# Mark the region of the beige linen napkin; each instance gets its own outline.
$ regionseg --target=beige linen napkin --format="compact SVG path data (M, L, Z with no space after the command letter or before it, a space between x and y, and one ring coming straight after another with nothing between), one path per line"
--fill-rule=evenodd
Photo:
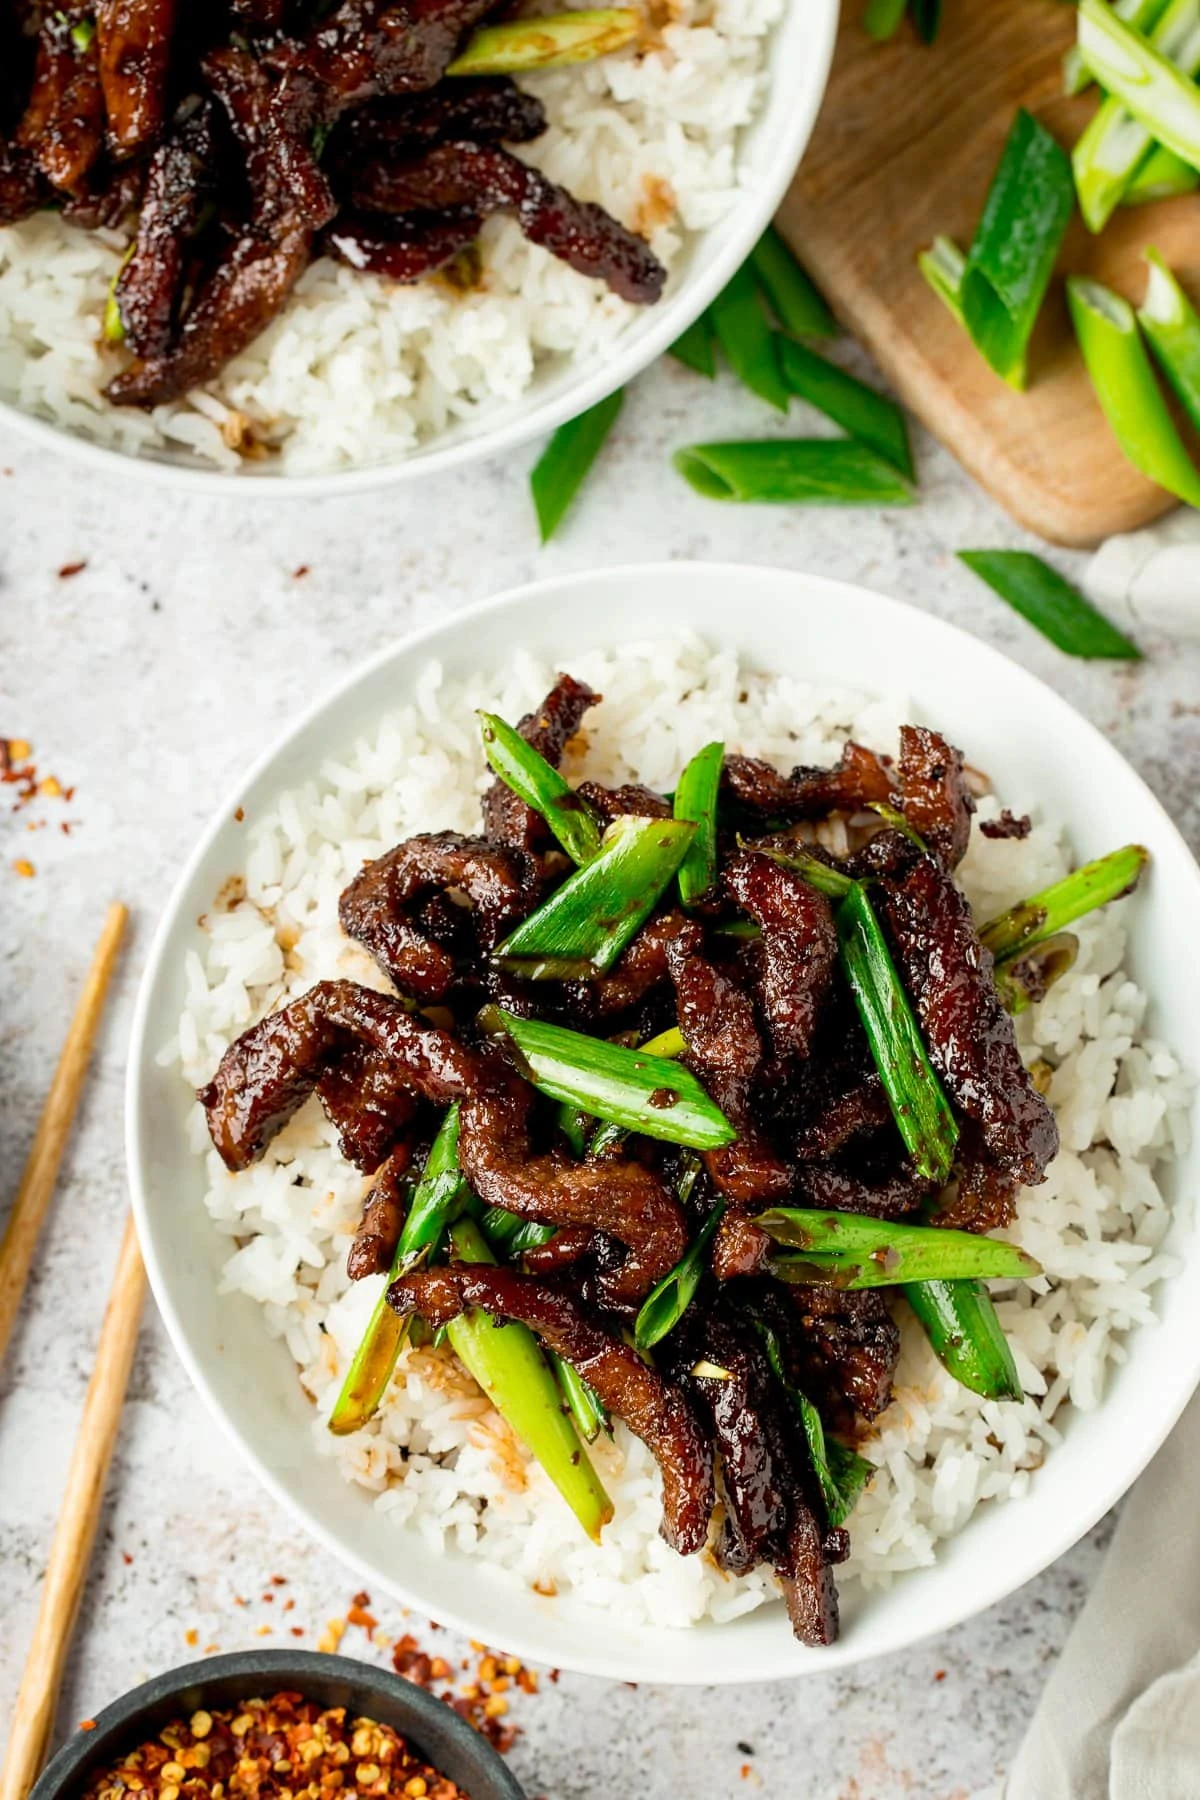
M1006 1788L1006 1800L1200 1800L1200 1398L1195 1397L1168 1442L1127 1498L1107 1560L1044 1690L1031 1727L1019 1751Z

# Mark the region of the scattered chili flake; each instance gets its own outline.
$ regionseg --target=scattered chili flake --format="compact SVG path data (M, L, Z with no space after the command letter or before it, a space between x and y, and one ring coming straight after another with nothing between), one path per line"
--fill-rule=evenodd
M277 1574L273 1574L270 1578L273 1585L278 1586L287 1585L287 1578Z
M317 1645L318 1650L327 1653L336 1653L346 1630L346 1620L342 1618L335 1618L328 1621L325 1629Z
M194 1646L198 1643L199 1635L197 1628L189 1628L185 1633L185 1642L190 1646Z
M78 1729L82 1731L91 1731L97 1728L95 1719L85 1719L78 1722Z
M307 564L300 564L293 572L293 579L302 579L307 576L310 571L310 566Z
M936 1670L934 1678L936 1682L941 1682L946 1678L947 1672L945 1669L941 1669L937 1671Z
M133 1554L123 1551L122 1556L123 1560L126 1565L130 1565L134 1562Z
M245 812L243 807L239 806L235 810L235 821L239 823L244 822L245 816Z
M292 1626L290 1629L291 1635L298 1638L305 1636L305 1628L301 1626Z
M373 1633L379 1622L371 1613L356 1602L349 1608L347 1615L347 1623L356 1626Z
M86 559L82 559L62 565L58 572L60 579L70 579L88 567Z
M24 858L14 859L12 866L15 873L19 876L25 878L31 878L35 876L36 870L32 862Z
M467 1800L455 1783L425 1761L421 1753L391 1727L347 1712L345 1707L325 1709L297 1692L283 1691L268 1699L250 1698L227 1710L203 1708L173 1721L115 1763L93 1775L81 1800L122 1800L130 1793L154 1800L242 1800L292 1800L297 1793L309 1800L334 1800L341 1792L368 1798L403 1794L417 1800Z

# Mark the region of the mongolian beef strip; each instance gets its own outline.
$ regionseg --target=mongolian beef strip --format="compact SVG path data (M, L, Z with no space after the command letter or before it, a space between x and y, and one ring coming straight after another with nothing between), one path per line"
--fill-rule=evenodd
M316 22L301 41L286 43L271 52L272 65L285 72L304 72L322 86L336 111L374 98L429 89L441 80L464 35L493 9L497 0L347 0Z
M394 219L381 215L342 213L321 240L323 249L351 267L376 273L398 283L413 283L444 267L476 240L482 220L479 215L463 210L455 212L414 214Z
M205 99L183 123L177 124L154 152L147 173L133 252L117 278L115 293L128 344L139 358L160 357L168 352L174 329L191 237L215 186L217 148L212 103Z
M387 1056L356 1042L321 1073L316 1090L324 1110L337 1131L343 1156L368 1175L379 1167L410 1124L417 1109L417 1099L403 1073Z
M366 867L340 896L339 919L345 933L366 948L401 992L424 1002L440 1000L449 992L458 972L454 956L422 930L414 914L420 902L449 888L461 891L470 901L476 941L492 949L536 905L544 882L540 863L525 852L496 846L483 839L445 833L421 835L405 841Z
M715 1498L711 1447L691 1407L677 1388L671 1387L634 1352L588 1317L567 1293L537 1279L497 1268L459 1266L432 1270L398 1279L388 1290L389 1303L403 1316L415 1312L439 1327L468 1307L480 1307L495 1317L521 1320L584 1377L607 1410L619 1416L653 1453L663 1474L663 1537L679 1554L693 1554L704 1548Z
M579 682L569 675L560 673L541 706L520 719L516 731L555 768L559 767L568 742L577 734L587 710L602 699L585 683ZM483 812L486 837L494 842L526 851L547 844L551 836L544 820L497 777L484 795Z
M824 1110L798 1132L792 1143L792 1153L799 1162L822 1162L834 1156L854 1138L862 1134L871 1134L886 1127L892 1118L889 1102L878 1075L872 1072L847 1091L828 1101Z
M797 1203L817 1210L844 1211L882 1219L899 1219L913 1212L931 1195L931 1184L917 1177L909 1166L888 1175L844 1168L833 1163L813 1163L800 1166L795 1172Z
M725 759L722 781L724 789L738 804L754 812L783 819L817 819L833 811L854 813L873 803L894 803L896 799L894 780L885 761L875 753L853 742L846 742L839 763L830 769L799 767L785 776L764 760L730 754Z
M230 1169L247 1168L316 1087L324 1071L357 1041L386 1057L415 1093L441 1107L462 1100L459 1158L463 1172L483 1202L550 1224L583 1225L608 1232L628 1247L626 1260L603 1284L612 1301L636 1300L677 1262L687 1246L687 1230L677 1202L650 1168L630 1159L615 1157L581 1165L557 1150L533 1155L527 1128L533 1093L510 1068L469 1048L452 1035L410 1014L399 1000L343 981L326 981L243 1033L222 1058L213 1080L200 1093L213 1143Z
M372 1188L365 1201L362 1218L348 1254L346 1272L352 1281L390 1270L405 1219L404 1182L412 1159L411 1146L403 1142L391 1154L377 1173Z
M948 869L956 868L966 852L975 804L964 778L962 754L935 731L911 725L900 726L899 772L902 791L901 807L906 821L921 837L935 857Z
M640 783L625 784L616 788L607 788L595 782L585 780L580 783L576 791L607 825L622 816L664 819L672 817L671 804L662 796Z
M900 1350L900 1333L880 1290L841 1291L835 1288L818 1286L789 1289L784 1303L790 1302L792 1317L788 1338L798 1357L797 1384L815 1403L836 1429L853 1431L856 1413L869 1420L876 1418L890 1402L893 1376Z
M689 951L680 938L668 945L667 960L676 993L679 1026L688 1048L686 1059L739 1134L732 1143L704 1153L705 1166L718 1190L739 1207L748 1208L784 1199L791 1187L791 1174L755 1125L750 1092L763 1056L751 1001L730 976L703 957Z
M85 8L76 5L48 13L39 28L32 93L16 132L16 147L29 149L40 172L53 187L69 194L82 193L87 177L104 145L104 108L95 38L83 42L73 33L89 21Z
M26 148L0 141L0 226L16 223L40 209L45 203L45 194L39 169L31 151Z
M579 1015L598 1020L612 1019L635 1008L669 978L668 953L677 942L688 952L698 952L704 939L701 928L676 908L650 920L637 935L609 973L587 981L569 983L566 988L569 1006Z
M793 1632L799 1641L815 1647L836 1642L839 1625L839 1614L837 1592L817 1520L811 1511L805 1507L796 1509L789 1527L786 1550L776 1569Z
M148 406L164 403L211 379L225 363L245 349L274 317L309 261L314 235L332 218L336 206L307 141L288 120L286 101L271 85L265 72L247 52L228 50L209 54L204 70L227 112L235 136L244 151L254 213L208 281L184 321L174 346L161 353L137 359L108 385L107 396L116 403Z
M457 80L431 91L370 103L345 116L330 139L326 157L340 170L383 157L411 157L447 140L466 138L477 144L497 142L522 143L538 137L547 126L542 102L504 77Z
M992 976L993 958L980 941L965 897L929 858L922 858L898 885L881 889L881 902L906 985L915 1002L930 1057L956 1105L979 1125L984 1145L994 1161L1027 1185L1040 1182L1059 1147L1058 1128L1051 1108L1034 1087L1018 1052L1013 1023L997 996Z
M820 1011L828 995L838 954L838 941L828 900L795 872L785 868L765 854L751 851L739 856L725 869L723 885L728 896L762 927L760 997L777 1057L805 1058L810 1051Z
M421 210L467 207L485 216L500 212L513 215L525 236L583 274L602 279L619 297L636 304L651 304L661 296L666 272L646 243L593 203L581 202L499 146L460 141L441 144L409 163L378 163L356 173L350 196L356 209L402 214Z
M118 158L130 157L158 139L165 115L167 79L175 14L175 0L97 0L95 21L100 77L107 117L107 139L110 150Z

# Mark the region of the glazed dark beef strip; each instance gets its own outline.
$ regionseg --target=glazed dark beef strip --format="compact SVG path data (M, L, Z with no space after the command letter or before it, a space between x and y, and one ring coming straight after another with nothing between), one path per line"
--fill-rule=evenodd
M964 778L962 753L936 731L906 724L900 727L899 775L902 793L901 806L906 822L915 830L944 867L952 871L961 862L968 845L975 803Z
M362 1218L348 1253L347 1273L351 1281L390 1271L406 1216L405 1195L405 1179L412 1161L412 1146L405 1142L396 1147L376 1174L373 1185L365 1200Z
M776 1569L793 1633L799 1641L812 1647L821 1647L836 1642L839 1629L839 1607L837 1590L824 1543L822 1530L813 1512L806 1506L797 1506L789 1525L785 1549Z
M546 1243L527 1247L521 1254L527 1271L537 1273L549 1273L576 1262L593 1252L597 1245L597 1233L587 1226L561 1226Z
M884 758L852 741L846 743L838 763L829 769L799 766L786 776L761 759L735 755L725 757L721 786L729 798L747 810L781 819L819 819L834 811L854 813L873 803L894 803L896 795L895 781Z
M743 1575L763 1561L773 1561L785 1541L788 1519L787 1471L779 1468L760 1414L768 1388L753 1342L716 1316L697 1318L694 1308L668 1340L670 1372L709 1424L720 1463L725 1512L716 1548L717 1562L733 1575ZM691 1372L705 1361L725 1371L729 1379Z
M356 1042L324 1069L315 1087L321 1104L338 1133L340 1149L344 1157L368 1175L380 1167L400 1136L406 1132L419 1105L405 1074L387 1056Z
M414 214L395 219L376 214L342 213L326 231L321 241L322 250L354 268L378 274L398 283L413 283L444 267L476 240L482 220L479 216L464 209L453 212Z
M277 32L283 24L286 10L285 0L230 0L230 10L240 26L252 33L265 35Z
M915 1002L929 1054L955 1105L979 1125L984 1145L993 1160L1023 1183L1040 1183L1060 1144L1053 1111L1032 1084L1018 1052L1013 1022L995 993L990 952L981 943L964 896L930 858L922 858L899 884L881 889L880 901L907 989Z
M360 172L351 187L351 201L360 210L399 213L465 206L485 216L500 212L512 215L529 241L539 244L579 272L604 281L617 295L634 304L652 304L660 297L667 273L643 239L626 229L596 204L580 201L499 146L460 141L444 143L408 163L375 163Z
M132 254L118 276L115 293L128 344L137 357L164 356L171 343L192 238L203 209L215 191L217 146L212 104L205 100L169 133L151 156Z
M368 951L401 992L423 1002L439 1001L448 994L458 974L455 955L423 927L416 913L420 904L452 887L470 900L477 943L490 950L537 905L544 884L541 865L531 854L493 845L486 840L447 833L418 835L398 845L363 869L342 893L338 917L344 931Z
M693 953L701 948L703 937L702 929L678 909L672 909L649 920L636 936L608 974L586 981L565 984L564 993L569 1009L590 1020L612 1020L636 1007L668 979L668 951L676 942Z
M839 942L828 900L798 874L759 851L744 851L723 872L725 894L762 927L759 997L777 1056L803 1058L809 1055L820 1014L831 989Z
M784 1198L790 1190L791 1175L753 1121L752 1083L763 1057L752 1001L724 971L677 939L667 946L667 961L675 989L679 1027L688 1047L686 1059L739 1134L732 1143L703 1153L705 1166L719 1191L739 1207L747 1208Z
M61 202L61 217L85 230L112 229L135 224L135 216L141 204L148 170L142 161L116 163L103 151L93 164L79 192L63 196Z
M882 1130L892 1119L890 1104L878 1075L871 1072L846 1091L828 1100L823 1110L798 1130L792 1144L792 1153L799 1162L823 1162L834 1156L855 1138Z
M45 204L46 194L41 174L32 150L0 140L0 226L15 224L39 210Z
M582 781L577 790L580 798L586 801L606 825L619 817L632 816L650 819L666 819L672 816L672 807L665 798L643 784L633 782L611 789L593 781Z
M116 158L129 158L157 141L166 113L167 85L176 9L175 0L97 0L95 20L99 70L107 119L107 143Z
M915 1211L932 1194L932 1184L916 1175L908 1165L892 1172L854 1169L834 1163L804 1163L795 1170L796 1204L813 1209L850 1212L885 1220L901 1219Z
M461 78L428 92L369 103L344 116L331 137L326 154L338 170L352 174L356 166L386 158L411 157L447 140L466 139L478 144L531 142L545 130L546 118L541 102L504 77L475 79Z
M312 25L303 39L284 43L270 53L272 64L284 73L303 71L323 87L339 110L374 99L430 89L440 81L465 34L494 8L496 0L368 0L347 0Z
M929 1219L929 1223L957 1229L986 1233L1006 1227L1015 1219L1018 1181L1011 1171L997 1164L987 1152L975 1121L968 1119L963 1123L954 1171L954 1188L951 1196L943 1201Z
M982 834L989 839L1023 839L1028 837L1032 829L1032 819L1027 815L1014 815L1008 808L1004 808L996 819L981 821L979 828Z
M772 1250L772 1240L744 1214L731 1210L724 1213L713 1239L711 1261L712 1274L721 1283L755 1275L761 1272Z
M565 1292L538 1279L497 1268L458 1266L404 1277L388 1289L389 1303L404 1316L416 1312L436 1326L446 1323L467 1307L481 1307L495 1317L521 1320L588 1381L607 1410L619 1417L648 1446L658 1462L663 1478L663 1537L679 1554L694 1554L704 1547L715 1500L711 1446L687 1400L633 1351L603 1329Z
M72 35L74 28L89 21L85 8L77 4L48 13L39 29L32 91L15 135L15 146L30 150L37 167L52 187L68 194L81 193L104 144L104 104L95 39L81 47Z
M107 396L116 404L151 406L169 401L210 380L261 333L281 308L310 259L314 235L333 218L336 208L330 189L315 160L308 138L288 115L286 99L249 52L225 49L208 53L204 72L224 109L243 155L253 202L253 219L237 236L190 309L174 344L162 353L136 359L108 385Z
M800 1333L789 1333L797 1359L795 1383L819 1408L836 1430L853 1431L856 1413L869 1420L877 1417L890 1402L893 1376L900 1350L900 1335L881 1290L844 1291L824 1286L790 1288L791 1311Z
M687 1230L679 1205L650 1167L623 1157L580 1164L557 1150L534 1155L528 1130L533 1091L499 1059L488 1059L453 1036L408 1012L399 1000L343 981L326 981L245 1032L223 1056L213 1079L199 1094L215 1146L230 1169L248 1167L315 1088L326 1068L357 1042L389 1060L415 1093L441 1107L462 1100L459 1152L461 1170L483 1202L550 1224L583 1225L610 1233L627 1247L626 1259L605 1284L615 1299L638 1299L679 1260L687 1246Z
M588 710L602 698L587 685L561 673L540 707L518 721L517 733L543 756L553 767L558 768L567 745L577 733ZM489 841L527 851L545 845L551 837L544 820L497 777L486 791L483 803L484 830Z

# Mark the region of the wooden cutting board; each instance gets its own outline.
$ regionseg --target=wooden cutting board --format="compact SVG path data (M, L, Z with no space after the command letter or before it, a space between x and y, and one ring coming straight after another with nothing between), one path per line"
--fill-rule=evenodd
M1196 195L1118 212L1100 239L1091 236L1076 215L1031 345L1029 389L1017 395L995 376L921 278L914 256L941 232L968 246L1015 109L1023 103L1069 149L1096 103L1092 95L1068 101L1061 95L1061 58L1074 33L1074 10L1042 0L947 0L937 43L922 47L906 25L888 45L876 45L860 28L863 0L845 0L833 73L813 139L779 217L779 225L849 331L870 351L899 398L1019 522L1047 539L1080 546L1149 523L1176 503L1124 461L1100 412L1073 339L1062 283L1064 273L1088 273L1140 303L1146 279L1140 251L1155 243L1195 296L1200 292L1200 199Z

